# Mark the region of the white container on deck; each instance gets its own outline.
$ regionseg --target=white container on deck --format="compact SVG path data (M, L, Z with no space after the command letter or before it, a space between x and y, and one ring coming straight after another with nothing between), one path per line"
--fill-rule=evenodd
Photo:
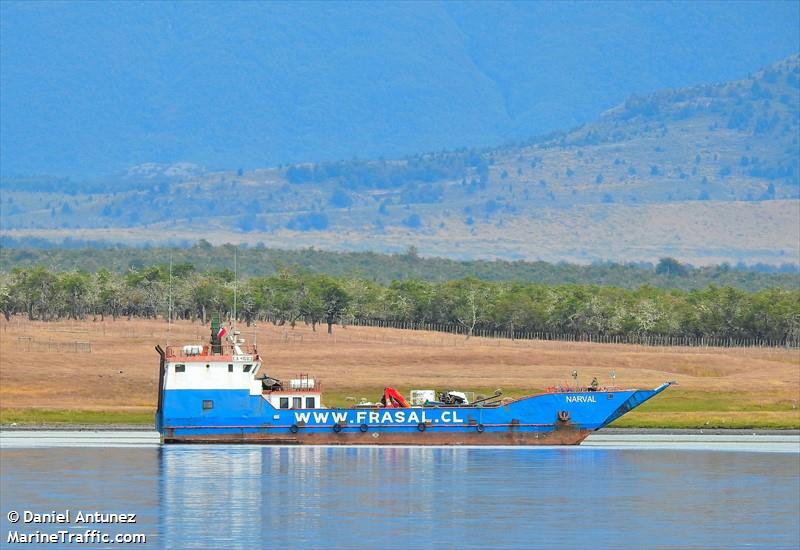
M304 390L313 389L315 386L315 380L308 378L302 378L298 379L290 379L290 389L295 390Z
M410 404L413 406L421 406L425 404L425 402L436 402L436 394L435 390L411 390L410 395Z
M182 347L183 354L188 356L199 355L203 352L203 345L186 345Z

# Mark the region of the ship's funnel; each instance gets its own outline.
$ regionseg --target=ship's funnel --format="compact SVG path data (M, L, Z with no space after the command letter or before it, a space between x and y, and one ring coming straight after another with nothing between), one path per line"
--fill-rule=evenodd
M211 355L217 355L222 354L222 347L221 343L220 330L221 324L219 315L220 314L216 313L212 315L211 322L211 336L210 340L211 346Z

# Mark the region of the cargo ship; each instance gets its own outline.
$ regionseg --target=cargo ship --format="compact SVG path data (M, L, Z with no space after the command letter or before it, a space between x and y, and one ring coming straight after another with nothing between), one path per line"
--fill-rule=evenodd
M550 388L545 392L515 399L503 398L500 389L488 398L459 391L413 390L408 398L388 386L376 402L359 402L348 408L328 408L323 403L321 382L305 374L285 383L262 372L262 362L255 345L248 345L237 331L228 329L215 320L211 324L211 338L207 344L155 347L160 356L158 401L155 424L164 443L210 443L352 445L577 445L592 432L600 429L663 391L675 382L667 382L653 389L622 389L600 386L594 381L588 388L575 385Z

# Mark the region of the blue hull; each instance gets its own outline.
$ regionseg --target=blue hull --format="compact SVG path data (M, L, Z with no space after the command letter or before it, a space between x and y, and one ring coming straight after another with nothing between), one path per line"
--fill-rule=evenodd
M277 409L259 395L252 395L246 390L164 390L156 423L164 442L210 442L288 444L401 444L420 445L577 444L593 431L603 427L667 388L668 383L651 390L634 390L560 393L549 393L523 398L501 406L479 406L354 409Z

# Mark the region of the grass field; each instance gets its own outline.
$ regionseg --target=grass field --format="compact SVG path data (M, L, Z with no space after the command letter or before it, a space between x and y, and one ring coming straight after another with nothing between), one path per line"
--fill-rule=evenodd
M278 228L273 231L243 233L231 225L230 218L195 218L196 228L185 222L177 228L171 221L136 227L77 227L49 229L11 229L4 233L15 239L40 238L60 241L66 238L120 242L129 244L162 243L168 240L194 242L200 234L215 244L248 242L252 247L260 242L269 247L283 247L289 242L296 249L312 247L341 251L381 250L400 253L413 243L428 256L462 259L467 249L471 258L516 260L520 258L584 263L614 259L636 258L657 262L660 257L671 255L697 266L732 262L731 254L750 263L798 263L797 208L795 199L753 202L741 201L691 201L657 204L594 204L574 206L568 210L530 205L537 212L535 216L505 214L501 224L495 219L476 218L473 225L464 225L460 208L443 209L441 204L414 204L414 211L424 219L426 230L412 230L399 223L375 234L372 223L377 205L368 209L354 207L329 212L338 224L330 230L305 232ZM519 204L523 199L516 197L509 202ZM598 251L597 255L585 255L590 250ZM468 205L477 200L470 196Z
M611 384L610 372L615 370L617 387L653 387L669 379L680 383L614 424L629 427L800 428L800 352L780 349L654 348L627 345L470 339L448 334L359 327L335 327L333 337L300 325L295 330L266 324L257 328L257 343L269 375L286 379L307 372L323 382L323 401L330 406L346 406L363 398L374 401L388 385L405 392L411 389L458 389L488 395L500 387L508 398L534 393L546 387L571 382L570 373L576 369L583 384L596 375L602 384ZM168 334L166 322L122 319L91 322L31 322L18 317L9 322L0 321L0 423L35 424L145 424L151 422L156 403L158 358L153 348L158 343L184 344L206 340L209 328L187 322L174 323ZM91 352L75 352L75 341L90 343ZM242 327L243 335L252 343L255 330Z

